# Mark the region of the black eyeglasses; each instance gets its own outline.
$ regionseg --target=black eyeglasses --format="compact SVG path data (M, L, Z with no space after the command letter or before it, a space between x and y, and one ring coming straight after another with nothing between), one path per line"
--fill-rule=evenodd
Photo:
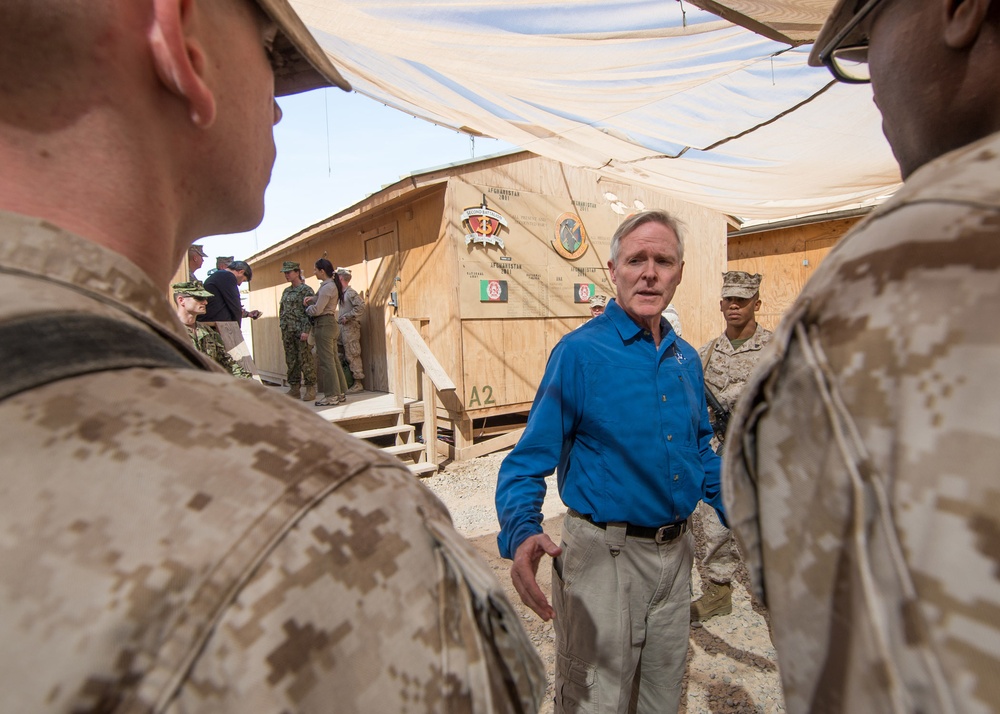
M855 14L851 19L819 53L819 59L830 71L837 80L847 83L860 84L869 83L871 79L868 63L868 36L851 37L862 22L883 0L868 0Z

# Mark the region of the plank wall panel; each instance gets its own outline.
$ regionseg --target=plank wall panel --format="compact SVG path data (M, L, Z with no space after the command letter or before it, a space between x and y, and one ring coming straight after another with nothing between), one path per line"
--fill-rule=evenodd
M761 295L762 306L756 317L761 324L771 330L775 329L782 316L794 302L810 277L815 271L832 248L860 219L851 218L730 237L728 251L729 269L762 274ZM717 321L720 333L725 324L717 311Z

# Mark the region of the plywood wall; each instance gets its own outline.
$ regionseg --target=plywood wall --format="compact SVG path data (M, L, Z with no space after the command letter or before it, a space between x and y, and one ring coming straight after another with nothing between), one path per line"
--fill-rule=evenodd
M773 330L828 252L860 218L843 219L733 237L729 239L728 258L728 269L762 274L761 294L762 306L757 315L758 322L767 328ZM714 303L717 331L721 333L724 324L718 311L718 297Z
M714 332L714 314L704 306L716 297L726 262L726 222L721 214L683 203L646 188L603 180L599 174L535 157L529 159L477 164L449 181L449 239L455 247L458 270L458 315L462 322L463 355L462 392L467 410L531 404L549 352L559 337L589 318L589 304L577 300L578 285L594 285L597 291L613 297L615 293L607 268L611 238L621 221L642 207L665 209L680 219L685 239L685 275L674 301L682 315L685 339L698 346ZM507 225L499 233L504 245L478 242L460 219L463 210L480 206L485 196L488 209L503 217ZM569 258L557 249L560 225L567 217L583 226L590 246ZM483 283L505 282L507 301L496 301L483 293Z
M415 193L412 201L398 201L374 209L327 230L318 231L301 242L272 254L265 260L255 262L251 296L252 309L262 309L264 315L254 323L254 355L259 351L258 368L267 373L286 374L277 321L277 309L285 283L279 270L283 260L294 260L301 263L309 285L318 290L319 281L312 274L312 267L317 259L325 256L336 266L350 267L352 271L351 285L366 299L366 311L362 324L362 358L365 369L365 387L388 392L394 383L393 364L388 347L391 343L389 321L394 316L427 320L434 351L450 375L459 375L459 335L444 328L451 309L439 290L446 291L450 272L445 265L446 242L441 241L444 185ZM416 397L417 387L411 360L407 374L406 396ZM398 309L391 308L389 301L393 291L397 294Z

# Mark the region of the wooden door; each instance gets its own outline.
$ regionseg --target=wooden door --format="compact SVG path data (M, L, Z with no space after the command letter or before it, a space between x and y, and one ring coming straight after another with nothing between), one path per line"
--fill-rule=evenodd
M367 307L362 324L362 349L365 368L365 385L367 389L388 392L390 388L388 341L389 320L395 313L389 303L393 292L397 291L397 280L399 268L398 239L395 224L378 228L375 236L365 239L364 264L368 288L366 298Z

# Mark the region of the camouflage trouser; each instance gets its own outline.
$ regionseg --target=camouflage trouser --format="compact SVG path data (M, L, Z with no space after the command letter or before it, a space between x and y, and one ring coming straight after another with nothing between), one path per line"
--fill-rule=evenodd
M360 324L355 320L349 320L341 326L340 341L343 346L344 354L349 364L351 372L355 380L362 380L364 377L364 373L361 356L361 350L360 341L361 331Z
M282 339L285 356L287 372L287 380L290 385L304 384L309 387L315 385L317 380L316 366L311 349L308 343L300 339L300 334L282 333Z
M737 546L731 530L727 528L721 523L715 510L709 506L700 502L695 512L694 517L704 534L705 544L705 554L700 563L709 579L717 583L730 583L740 558Z

